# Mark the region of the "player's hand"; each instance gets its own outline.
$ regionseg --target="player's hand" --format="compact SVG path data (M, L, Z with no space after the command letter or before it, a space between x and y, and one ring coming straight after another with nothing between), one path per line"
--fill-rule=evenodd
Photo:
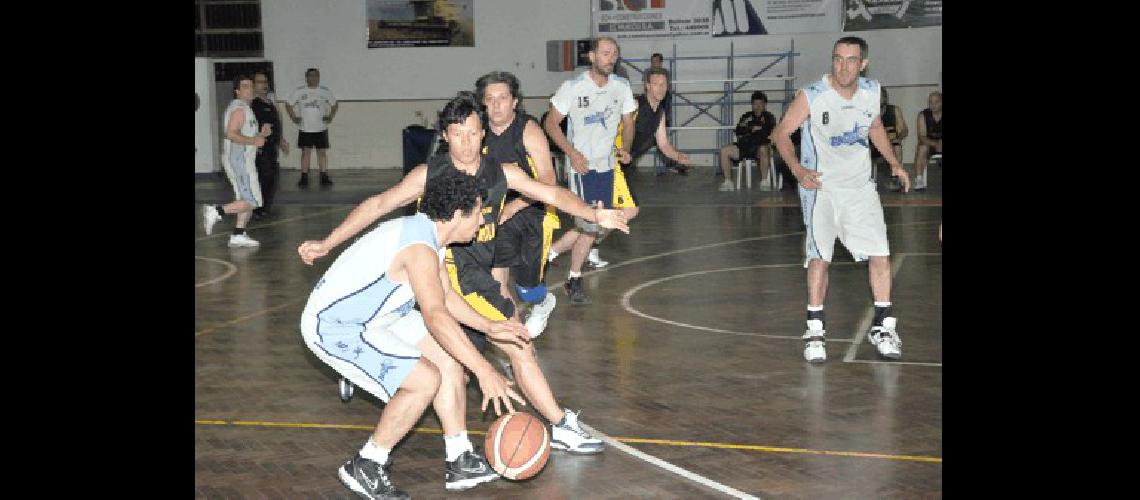
M909 175L907 171L900 165L896 166L892 165L891 168L891 174L899 179L904 193L909 191L910 184Z
M629 229L626 223L627 220L623 210L619 209L604 209L601 201L597 201L596 204L597 219L596 223L603 227L611 229L617 229L629 235Z
M259 135L261 137L267 137L272 134L272 130L273 124L268 123L262 125Z
M490 330L486 332L489 339L496 342L510 343L522 349L526 344L530 342L530 334L525 325L516 320L491 321Z
M253 138L253 142L255 146L259 148L263 147L267 139L263 136L259 135Z
M620 160L620 163L624 164L628 164L632 162L632 157L629 152L621 148L615 148L617 154Z
M572 168L580 174L585 174L589 172L587 158L580 152L575 149L570 152L569 156Z
M691 165L691 161L688 155L684 153L679 152L677 160L677 162L687 166Z
M286 141L283 136L280 142L279 146L283 154L288 155L289 153L289 145L287 141Z
M515 400L521 405L526 406L526 401L511 388L512 383L492 367L482 373L476 374L483 397L481 411L485 412L492 401L496 414L501 416L503 412L501 408L505 407L510 414L515 412L511 399Z
M328 254L329 249L323 241L308 240L302 243L298 248L298 252L302 260L308 265L313 265L314 260Z
M819 189L822 185L822 173L812 170L804 168L799 169L800 175L796 176L799 185L806 189Z

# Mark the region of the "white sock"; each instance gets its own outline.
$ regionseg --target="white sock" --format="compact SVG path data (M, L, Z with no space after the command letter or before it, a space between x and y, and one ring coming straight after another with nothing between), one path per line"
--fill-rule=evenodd
M568 279L581 278L582 274L583 273L579 272L570 271L568 274Z
M474 451L473 446L468 437L466 431L464 431L453 436L444 436L446 461L450 462L457 460L465 451Z
M364 458L371 460L382 465L388 461L390 449L382 448L377 446L370 437L360 451L360 455Z
M892 304L892 302L888 301L883 302L877 301L873 303L875 307L890 307Z
M552 250L549 251L548 262L553 261L559 254L559 252Z

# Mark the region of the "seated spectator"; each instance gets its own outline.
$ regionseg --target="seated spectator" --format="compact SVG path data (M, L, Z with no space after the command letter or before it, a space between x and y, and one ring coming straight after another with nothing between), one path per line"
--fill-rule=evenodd
M761 91L754 91L751 97L752 110L742 115L735 129L737 139L735 143L722 147L720 151L720 165L725 178L719 189L721 191L734 191L735 187L731 177L731 170L732 162L745 158L755 158L759 173L761 190L769 190L770 188L765 181L767 179L770 150L770 135L776 123L774 116L765 109L768 100L766 94Z
M896 158L902 159L902 149L901 142L908 134L908 130L904 120L902 112L898 106L889 104L889 97L886 88L881 86L880 118L892 145L892 148ZM885 160L882 155L872 143L871 148L872 161L876 170Z
M920 112L916 118L918 129L915 166L916 166L915 190L925 190L927 186L926 168L930 157L935 154L942 154L942 94L939 90L931 93L928 98L928 107Z

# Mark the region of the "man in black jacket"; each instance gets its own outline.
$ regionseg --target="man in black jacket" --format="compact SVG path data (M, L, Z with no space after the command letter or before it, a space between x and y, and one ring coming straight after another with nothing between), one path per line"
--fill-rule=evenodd
M263 206L253 211L253 218L258 219L272 215L270 209L274 200L279 178L278 148L287 155L289 144L283 137L280 118L273 100L269 95L269 84L267 75L263 72L257 72L254 76L254 85L255 97L251 104L258 123L272 125L272 134L266 138L266 144L257 151L255 162L261 187L261 191L264 201Z
M755 158L760 180L760 190L766 190L770 189L766 183L770 153L770 135L776 123L774 116L765 109L768 100L765 93L761 91L754 91L751 97L752 110L742 115L735 129L737 139L735 143L722 147L720 151L720 165L725 178L719 189L721 191L735 191L735 186L731 178L731 170L732 162L744 158Z

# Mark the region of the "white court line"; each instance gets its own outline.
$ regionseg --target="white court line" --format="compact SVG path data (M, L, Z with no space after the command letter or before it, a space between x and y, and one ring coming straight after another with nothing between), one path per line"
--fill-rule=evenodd
M226 279L233 275L237 270L236 266L227 261L211 258L199 256L195 256L195 259L203 260L220 263L227 267L227 271L222 275L218 277L202 283L196 283L195 288L206 286Z
M717 482L683 468L677 466L651 455L642 452L630 446L616 440L583 423L579 422L580 427L601 439L613 447L633 456L700 484L730 496L742 499L752 499L759 500L759 497L753 496Z
M858 363L892 364L943 367L942 363L895 361L854 360L854 358L857 350L869 330L873 320L874 308L872 304L858 326L852 341L843 360L846 363L860 362ZM892 283L894 279L906 258L911 255L924 256L943 255L939 253L900 253L896 254L899 258L892 262L891 271Z
M625 261L611 264L604 268L583 272L583 277L638 263L649 260L671 255L701 250L751 241L758 241L799 235L803 235L804 231L797 232L745 238L674 250L632 259ZM938 224L938 221L916 221L916 222L888 224L888 227L895 226L904 226Z
M328 210L291 218L274 221L269 223L252 226L247 226L247 229L258 229L294 221L326 214L328 213L350 209L355 207L348 208L341 206L337 208ZM214 233L216 234L196 238L194 242L197 242L217 238L223 236L229 236L229 233L223 232Z
M628 289L622 296L621 305L627 312L643 318L671 325L723 334L793 340L802 340L801 336L797 335L793 336L766 334L750 332L743 332L707 327L669 320L644 313L632 307L631 302L632 296L642 289L670 280L710 273L735 271L748 269L790 267L803 267L798 263L790 264L771 264L747 266L698 271L668 276L645 282ZM851 339L833 339L832 342L851 342ZM832 265L851 265L855 262L839 262Z

